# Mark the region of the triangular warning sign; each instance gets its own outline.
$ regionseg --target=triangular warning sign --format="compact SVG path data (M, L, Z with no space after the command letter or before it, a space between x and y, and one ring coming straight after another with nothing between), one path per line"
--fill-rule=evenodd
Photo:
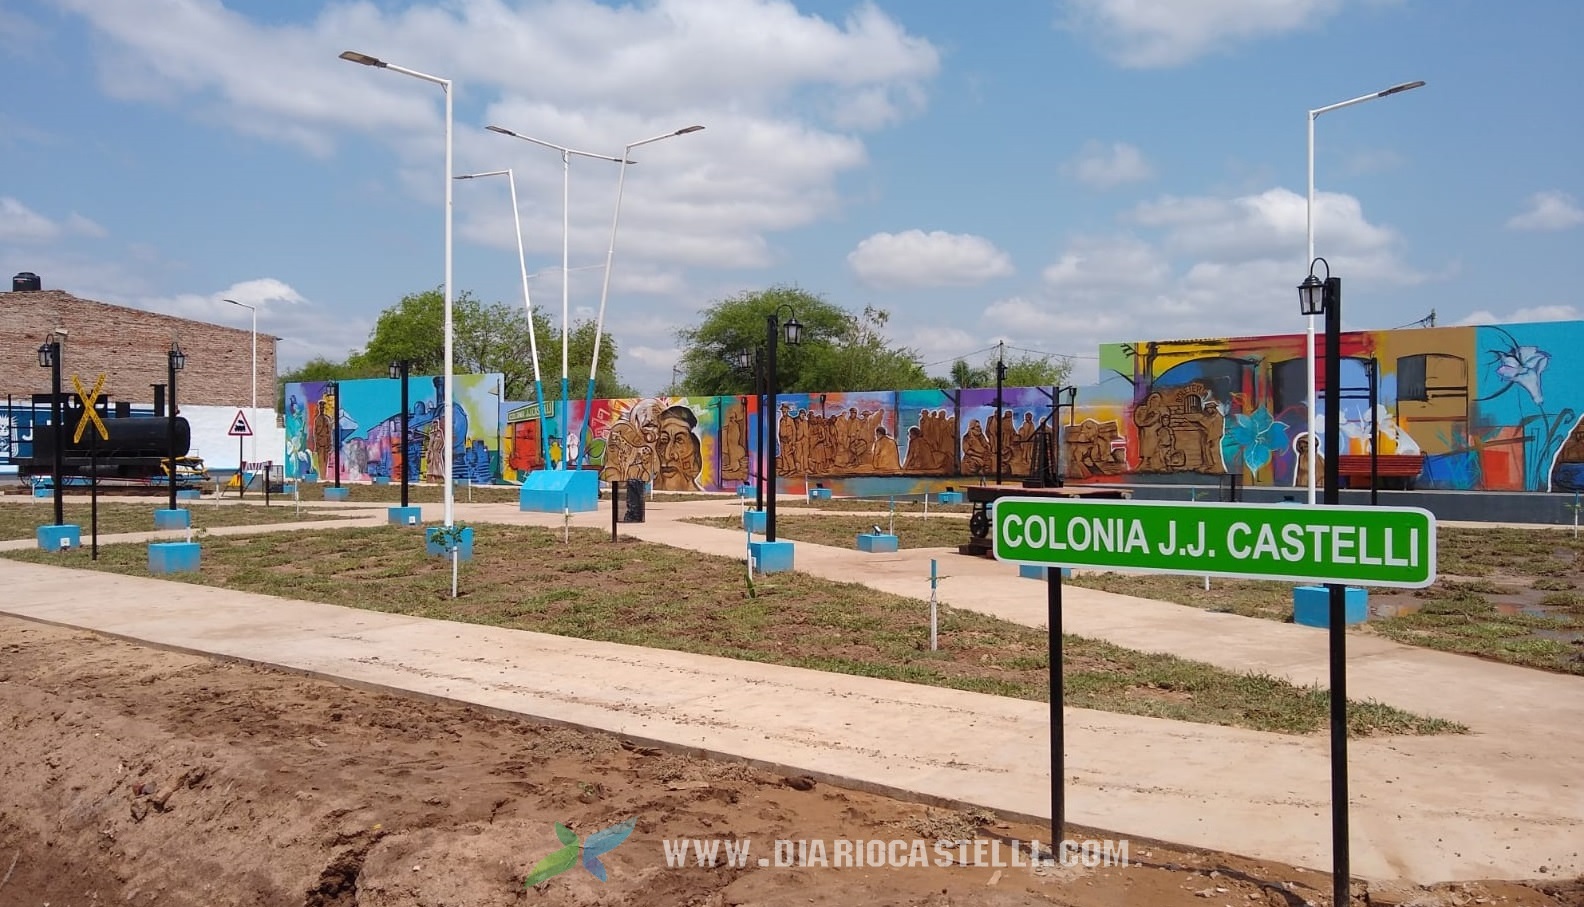
M239 410L234 418L228 433L230 436L249 437L254 434L243 411Z

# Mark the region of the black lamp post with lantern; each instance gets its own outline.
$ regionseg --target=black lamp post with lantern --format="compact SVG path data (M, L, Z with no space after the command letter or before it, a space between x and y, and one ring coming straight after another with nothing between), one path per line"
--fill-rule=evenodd
M177 436L177 373L185 368L186 355L179 346L179 342L173 341L167 355L168 363L168 407L167 411L168 449L168 459L169 510L177 510Z
M767 318L766 391L769 440L766 447L768 495L766 517L766 542L776 542L776 514L778 454L777 445L779 433L777 354L779 341L784 328L786 342L790 347L800 344L802 325L795 319L795 311L789 304L781 304ZM781 309L787 310L788 317L784 325L780 320Z
M1346 903L1350 893L1347 754L1347 706L1345 673L1346 588L1341 584L1327 583L1328 615L1332 812L1333 884L1336 903ZM1324 412L1324 504L1332 506L1339 504L1341 344L1341 279L1330 274L1329 264L1324 258L1314 258L1307 278L1298 286L1301 314L1308 316L1324 314L1325 371ZM1324 265L1324 278L1315 274L1315 265Z
M51 429L53 436L52 471L52 481L54 516L54 525L62 525L64 521L63 506L63 449L64 445L61 374L61 345L59 333L52 332L38 349L38 360L40 367L49 369L51 373Z

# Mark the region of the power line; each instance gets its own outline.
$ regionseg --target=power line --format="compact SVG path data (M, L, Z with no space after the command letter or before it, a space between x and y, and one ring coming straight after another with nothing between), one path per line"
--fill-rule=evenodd
M977 350L968 353L956 355L949 358L925 364L923 368L930 368L934 366L959 361L964 361L973 356L996 349L996 345L993 345Z
M1090 359L1099 360L1098 356L1064 353L1059 353L1008 346L1007 349L1048 357L1052 357L1068 359Z

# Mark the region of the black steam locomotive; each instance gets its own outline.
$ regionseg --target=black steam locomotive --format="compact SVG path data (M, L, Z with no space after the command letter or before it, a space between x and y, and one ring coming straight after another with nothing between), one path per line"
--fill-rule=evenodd
M87 486L96 474L101 487L167 487L167 460L172 453L171 420L156 415L100 416L109 438L101 440L91 424L79 440L72 440L79 410L69 409L61 428L62 486ZM35 423L29 455L13 457L20 479L29 483L53 478L56 433L54 427ZM187 420L178 416L175 420L174 445L177 487L200 487L209 480L201 459L191 456L191 430Z

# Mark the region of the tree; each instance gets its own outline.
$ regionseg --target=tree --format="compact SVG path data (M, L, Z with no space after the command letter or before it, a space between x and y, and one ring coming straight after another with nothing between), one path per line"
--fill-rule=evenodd
M868 390L905 390L932 386L914 350L890 347L882 331L889 318L887 310L866 306L860 316L846 315L846 323L840 336L833 343L809 349L807 371L808 389L834 392Z
M927 380L912 350L889 348L880 332L889 315L882 310L868 309L858 317L815 294L796 287L780 285L764 290L747 292L715 302L701 312L701 321L695 326L680 330L682 383L692 393L707 395L735 395L753 392L752 374L734 368L738 353L763 348L767 341L767 318L782 305L789 305L802 328L801 342L794 348L781 339L778 345L778 390L788 393L884 389L900 386L927 386ZM781 311L783 324L789 316Z
M484 304L465 291L453 299L453 358L455 373L502 373L505 396L513 400L533 398L533 341L537 342L538 358L548 400L559 397L561 334L540 309L533 314L534 337L530 339L527 314L522 307L499 302ZM444 368L444 298L439 288L409 295L380 314L366 348L349 359L349 366L373 376L385 374L390 362L407 359L414 374L440 374ZM581 398L585 392L596 327L590 320L574 324L569 332L568 355L569 396ZM636 391L621 382L616 373L617 347L608 332L603 335L596 397L634 396Z
M1004 360L1006 370L1003 385L1007 387L1046 387L1063 385L1070 375L1072 367L1071 359L1044 354L1021 353L1018 357L1002 359L1003 353L999 350L990 354L981 367L973 367L961 359L954 361L949 376L933 378L935 386L945 389L958 388L988 388L996 386L996 365Z

